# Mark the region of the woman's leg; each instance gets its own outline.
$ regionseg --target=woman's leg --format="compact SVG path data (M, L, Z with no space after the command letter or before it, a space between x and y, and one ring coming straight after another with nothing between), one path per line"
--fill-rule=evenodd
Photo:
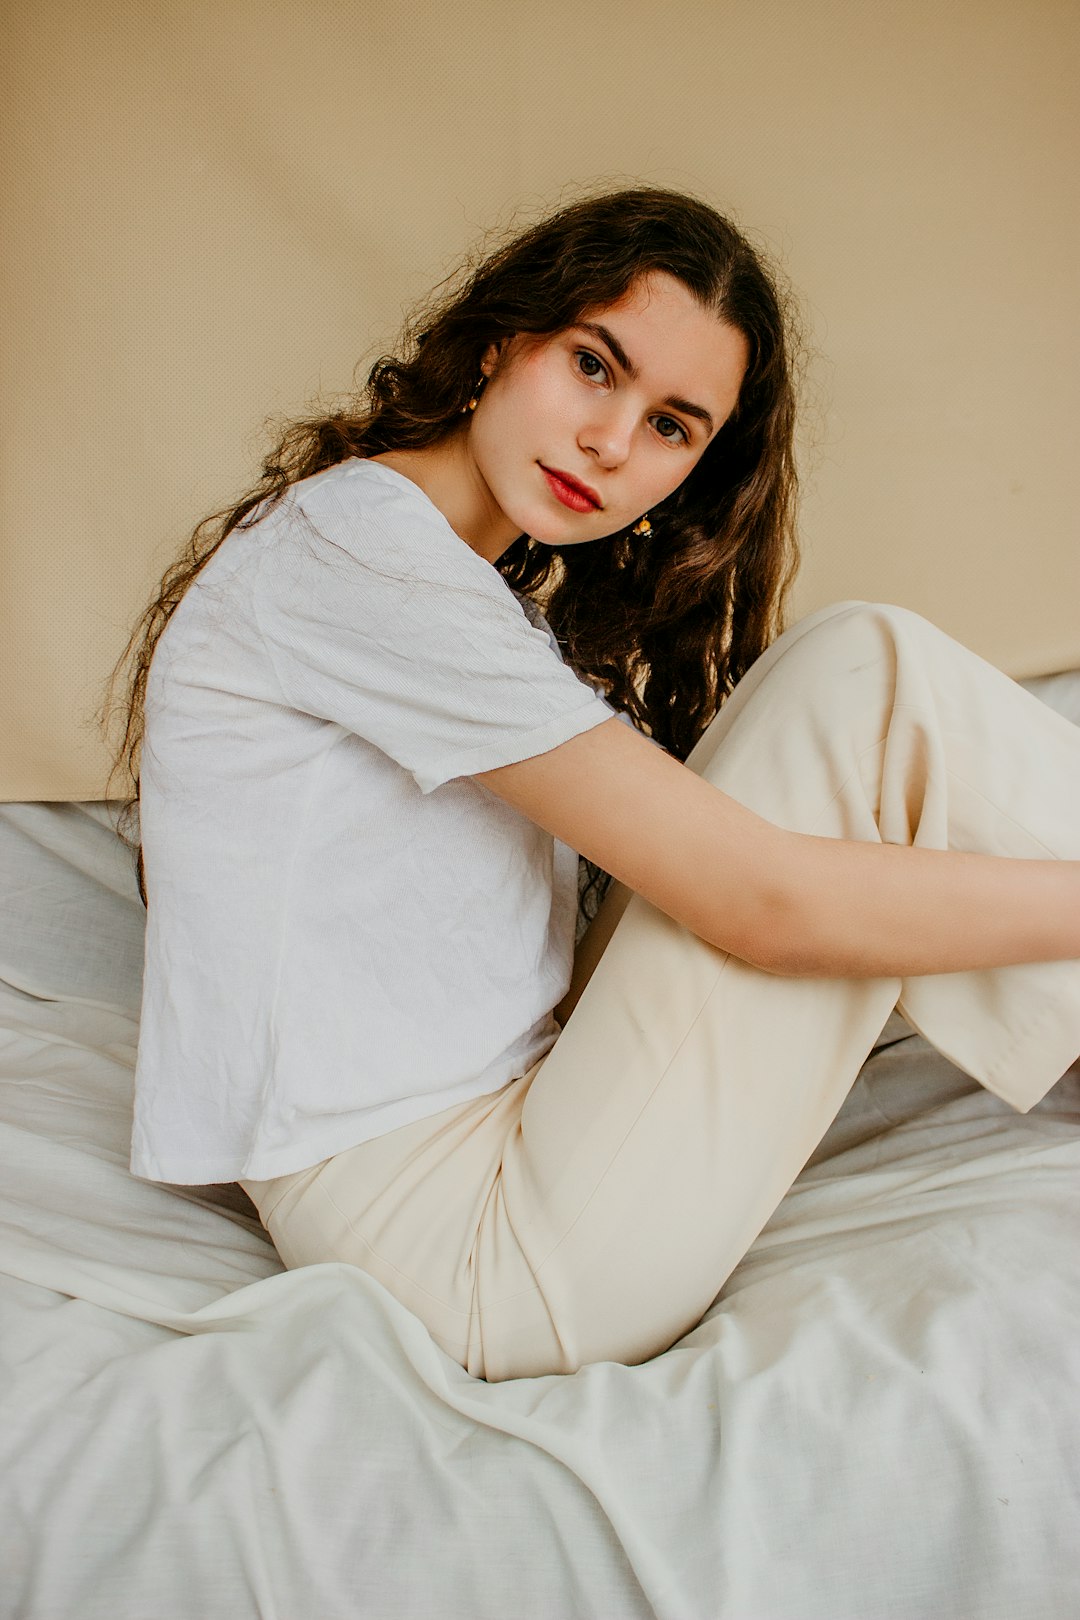
M1080 1054L1080 960L898 980L791 979L764 973L708 945L640 898L616 891L605 903L620 918L556 1046L533 1070L501 1091L368 1143L295 1178L246 1186L262 1209L288 1264L343 1257L374 1273L473 1374L492 1380L567 1371L604 1358L634 1364L661 1352L701 1318L830 1125L893 1006L954 1062L1022 1111L1039 1099ZM843 602L795 624L749 671L686 763L776 824L819 835L981 850L1015 856L1080 858L1080 731L917 615L885 605Z

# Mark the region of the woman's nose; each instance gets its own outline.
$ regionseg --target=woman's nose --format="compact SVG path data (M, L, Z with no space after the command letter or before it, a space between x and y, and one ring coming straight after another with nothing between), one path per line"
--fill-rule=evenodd
M593 451L604 466L617 466L626 461L630 451L634 430L634 420L628 410L598 411L583 428L579 436L579 442L583 449Z

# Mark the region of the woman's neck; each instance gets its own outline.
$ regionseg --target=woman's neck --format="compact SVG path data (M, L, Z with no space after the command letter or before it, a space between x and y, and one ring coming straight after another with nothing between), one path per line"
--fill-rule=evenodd
M419 449L383 451L367 459L389 466L417 485L446 518L454 532L480 556L494 565L520 532L501 510L469 454L466 435L460 432L436 445Z

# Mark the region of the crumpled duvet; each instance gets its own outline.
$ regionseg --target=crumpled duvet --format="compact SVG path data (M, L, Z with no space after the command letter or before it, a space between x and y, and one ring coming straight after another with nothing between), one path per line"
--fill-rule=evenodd
M1072 1620L1080 1610L1080 1267L1080 1067L1024 1116L973 1084L894 1016L825 1140L700 1324L668 1352L637 1368L605 1362L572 1375L487 1384L470 1378L376 1281L340 1263L285 1273L258 1223L215 1189L177 1189L134 1179L126 1170L137 1009L138 908L102 806L0 806L0 855L9 901L0 965L0 1615L21 1620L415 1620L637 1620Z

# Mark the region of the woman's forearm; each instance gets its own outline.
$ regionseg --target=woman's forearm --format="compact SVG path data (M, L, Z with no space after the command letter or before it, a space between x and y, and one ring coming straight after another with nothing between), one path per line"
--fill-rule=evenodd
M1012 963L1080 958L1080 861L1027 859L790 834L789 861L780 886L785 901L779 910L775 958L764 964L770 972L803 977L901 977L998 966Z
M787 898L777 907L772 947L754 964L777 974L807 977L904 977L1037 960L1080 958L1080 861L1027 860L790 834ZM623 884L613 881L603 904L577 947L571 983L554 1016L564 1027L633 893Z

